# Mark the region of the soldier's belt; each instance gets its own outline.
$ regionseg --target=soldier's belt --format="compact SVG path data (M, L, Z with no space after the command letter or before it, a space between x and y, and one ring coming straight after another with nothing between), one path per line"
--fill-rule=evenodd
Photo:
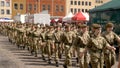
M38 38L40 36L33 36Z
M103 51L99 49L97 50L90 50L93 52L98 53L102 53Z
M81 48L85 48L85 46L78 46Z
M65 45L73 46L72 45L72 43L65 43Z
M52 40L52 38L47 38L47 40Z
M60 42L55 42L56 44L60 44Z

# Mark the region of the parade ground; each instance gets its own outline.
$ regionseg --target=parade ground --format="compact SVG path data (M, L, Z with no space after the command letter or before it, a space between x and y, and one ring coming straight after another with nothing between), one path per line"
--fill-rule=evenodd
M50 65L49 66L48 62L41 59L41 55L39 53L38 57L35 57L30 54L27 50L28 49L24 50L20 50L17 48L18 47L14 45L9 42L8 43L8 38L4 36L0 35L0 68L64 68L62 66L65 58L63 57L60 61L60 66L58 67L55 66L55 64L54 60L53 61L52 59L52 64ZM72 59L73 63L73 67L71 68L80 68L75 65L76 61L75 58ZM116 64L111 68L117 68L118 61L117 63L116 61ZM54 57L53 55L53 60L54 58Z

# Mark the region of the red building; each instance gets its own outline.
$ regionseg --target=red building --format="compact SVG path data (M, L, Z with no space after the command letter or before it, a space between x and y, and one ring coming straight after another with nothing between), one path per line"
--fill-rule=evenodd
M26 13L35 14L33 13L38 13L38 10L39 4L38 0L26 0Z
M47 10L48 10L51 16L65 16L66 9L65 11L66 7L66 0L40 0L40 11Z
M26 13L31 13L29 14L38 13L42 11L47 10L48 10L49 14L52 16L59 16L57 17L61 16L65 16L66 12L65 8L66 10L65 4L66 6L66 0L26 0L27 2L26 1L27 5L26 3L27 8L26 6L27 10L26 8Z

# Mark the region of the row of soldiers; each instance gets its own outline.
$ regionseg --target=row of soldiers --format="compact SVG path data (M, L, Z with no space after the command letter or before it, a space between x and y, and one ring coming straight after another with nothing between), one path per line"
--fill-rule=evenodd
M55 57L55 60L54 58L57 68L59 65L59 59L62 58L63 54L65 55L65 59L63 67L66 68L68 68L72 66L72 62L71 60L74 55L80 68L89 68L89 66L92 68L103 68L105 64L106 68L110 68L115 64L116 58L115 52L116 48L114 46L116 40L119 44L120 43L120 39L118 35L117 34L113 32L114 25L111 23L107 23L106 26L106 31L102 32L101 30L102 30L101 26L98 24L92 24L91 29L90 31L89 28L86 24L71 25L73 24L65 24L64 26L60 23L54 26L45 25L45 26L42 24L33 24L27 23L23 24L19 23L0 23L0 28L1 32L0 33L8 36L9 41L14 44L18 46L18 48L23 49L27 48L30 53L36 57L37 57L40 52L41 55L43 60L47 60L50 65L51 63L53 53ZM48 60L45 58L48 57Z

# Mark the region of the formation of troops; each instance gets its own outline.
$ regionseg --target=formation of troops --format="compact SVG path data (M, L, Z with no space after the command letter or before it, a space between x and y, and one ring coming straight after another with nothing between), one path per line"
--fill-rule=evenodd
M56 57L54 59L56 66L57 67L59 67L59 61L64 55L65 57L63 67L66 68L72 67L72 57L76 57L76 65L80 67L81 68L102 68L106 67L107 68L111 68L113 64L114 65L116 60L116 56L115 52L116 48L114 46L117 42L119 47L120 39L120 37L115 33L113 32L114 24L108 22L105 27L106 31L102 31L102 29L101 25L97 24L93 24L90 26L85 25L87 24L76 24L78 25L72 24L64 24L59 23L56 25L45 25L41 24L23 23L25 24L17 23L0 23L0 33L4 35L8 36L9 41L18 47L18 49L27 49L30 53L36 57L37 57L39 53L42 57L42 59L48 61L49 64L51 64L52 58L52 56Z

